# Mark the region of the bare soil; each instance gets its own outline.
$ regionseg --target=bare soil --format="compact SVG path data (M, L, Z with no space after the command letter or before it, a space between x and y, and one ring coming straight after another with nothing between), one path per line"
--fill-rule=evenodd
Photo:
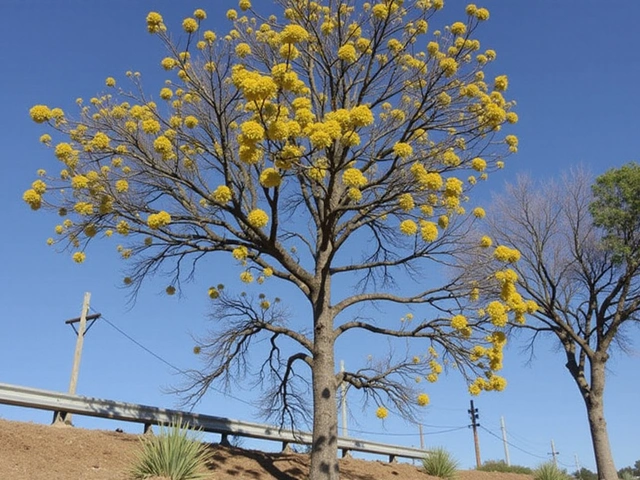
M128 472L139 444L139 436L125 433L67 427L60 427L11 421L0 420L0 480L131 480ZM309 456L303 454L267 453L212 444L211 478L217 480L303 480L308 476ZM416 466L404 463L389 463L356 459L341 459L340 464L341 478L347 480L437 480L419 471ZM458 480L533 480L530 475L469 471L460 471Z

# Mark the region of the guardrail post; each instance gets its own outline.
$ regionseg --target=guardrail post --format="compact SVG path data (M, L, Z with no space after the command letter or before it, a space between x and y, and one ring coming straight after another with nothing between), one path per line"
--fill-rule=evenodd
M391 454L390 456L389 454L389 463L397 463L397 459L395 454Z
M145 421L144 426L143 434L146 434L153 435L154 431L153 433L152 426L153 426L152 423L146 422Z
M292 453L292 449L288 441L283 441L282 444L282 453Z
M343 449L342 450L342 458L351 458L351 453L349 449L345 448Z
M220 445L227 447L230 447L231 445L230 441L229 443L228 434L226 433L222 433L221 436Z

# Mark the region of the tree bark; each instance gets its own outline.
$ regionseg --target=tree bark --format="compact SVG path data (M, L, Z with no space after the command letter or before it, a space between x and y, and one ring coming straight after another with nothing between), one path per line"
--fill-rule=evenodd
M334 352L333 319L329 312L325 311L320 313L315 322L314 355L312 372L313 406L313 440L309 480L339 480L338 450L337 445L338 432L336 388Z
M585 400L598 475L598 480L615 480L618 478L611 450L604 413L604 404L605 364L604 362L593 359L591 366L591 386L589 395Z

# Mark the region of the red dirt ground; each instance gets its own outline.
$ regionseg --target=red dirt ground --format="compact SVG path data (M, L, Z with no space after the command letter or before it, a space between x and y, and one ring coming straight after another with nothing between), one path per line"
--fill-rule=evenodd
M131 480L128 471L139 444L139 435L68 427L58 427L28 423L0 420L0 480ZM308 473L309 456L302 454L276 454L221 446L212 444L213 459L210 465L211 479L220 480L304 480ZM420 472L416 466L403 463L390 464L379 461L369 461L357 459L344 459L340 461L341 478L347 480L435 480L435 478ZM469 471L460 471L458 480L533 480L530 475Z

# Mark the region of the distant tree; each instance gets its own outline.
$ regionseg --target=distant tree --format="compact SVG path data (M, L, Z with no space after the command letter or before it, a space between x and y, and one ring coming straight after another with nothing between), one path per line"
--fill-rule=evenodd
M598 480L598 475L590 470L584 467L581 468L581 469L573 473L573 477L580 480Z
M628 466L623 468L618 471L618 476L622 478L623 474L627 474L629 476L636 477L640 477L640 460L637 460L634 464L634 466Z
M608 480L616 477L605 418L604 399L607 362L614 347L626 348L625 330L640 320L640 165L632 163L618 169L613 169L598 177L591 190L591 177L581 170L574 170L560 182L547 181L536 183L524 176L514 185L508 186L505 194L497 198L490 222L492 238L499 244L519 248L523 259L513 268L518 278L517 283L537 304L539 308L529 323L519 327L532 333L530 348L545 332L554 335L564 350L565 366L578 387L586 407L599 478Z
M119 254L131 264L124 282L136 292L143 281L156 272L168 273L172 280L166 291L171 296L195 273L201 259L217 253L233 256L239 264L239 277L255 294L234 293L216 284L207 291L215 304L216 328L194 350L202 355L205 367L187 391L196 402L214 381L240 381L243 375L255 374L264 389L265 412L285 424L308 414L314 419L310 479L338 479L336 389L345 381L376 404L378 418L385 418L389 406L407 415L430 401L427 393L417 390L415 379L436 380L449 360L471 381L471 391L504 389L505 380L494 373L501 368L506 308L497 297L492 305L503 308L500 315L478 315L476 288L459 272L447 267L481 240L469 235L471 224L485 215L480 206L464 212L471 186L503 166L503 157L517 150L518 138L505 132L518 118L503 95L509 83L505 75L485 79L485 66L495 59L495 50L481 51L475 28L490 15L486 9L468 5L465 18L427 36L443 0L381 0L372 5L350 0L325 1L277 0L285 18L259 15L248 0L239 0L240 11L228 10L231 30L219 36L204 27L207 13L200 9L182 22L185 38L170 37L161 14L152 11L147 18L148 32L157 35L168 51L161 64L169 78L156 95L145 92L139 73L128 73L133 85L121 88L111 76L105 81L109 92L81 103L79 119L68 116L60 109L39 105L31 109L32 120L52 126L58 139L43 134L41 142L52 147L63 171L49 177L44 170L23 197L32 208L54 209L64 218L49 243L67 247L78 264L85 260L85 250L100 237L117 239ZM376 336L401 341L402 352L376 359L356 370L336 372L335 341L346 336L357 342ZM307 314L292 321L279 300L258 293L256 285L277 280L299 292L307 301ZM361 309L389 304L402 310L403 322L364 317ZM496 251L495 269L517 259L516 250ZM256 359L255 343L268 346L265 359ZM415 319L409 308L432 307ZM218 281L230 273L208 271Z

